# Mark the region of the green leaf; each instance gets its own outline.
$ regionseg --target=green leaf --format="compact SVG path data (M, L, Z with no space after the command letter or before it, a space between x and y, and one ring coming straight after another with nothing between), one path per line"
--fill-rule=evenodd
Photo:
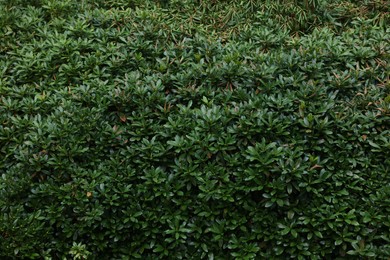
M286 227L288 228L286 228L283 230L282 230L280 234L284 236L285 235L289 233L290 232L290 228Z
M294 238L297 238L298 234L296 230L291 230L291 233Z
M283 254L284 250L282 247L275 247L274 250L276 255L278 256L282 254Z
M322 233L319 231L314 231L314 233L317 237L322 238L323 238Z
M158 253L159 252L163 252L164 251L164 247L160 245L157 245L155 249L154 248L153 252Z
M288 211L287 215L288 217L288 219L292 219L294 217L295 213L292 211Z
M368 143L373 147L379 149L381 149L381 147L377 144L373 142L370 140L368 140Z
M358 252L353 250L349 250L348 252L347 250L347 254L352 255L358 255L359 253Z
M291 184L287 184L287 190L288 194L291 194L293 189L292 190L292 185Z

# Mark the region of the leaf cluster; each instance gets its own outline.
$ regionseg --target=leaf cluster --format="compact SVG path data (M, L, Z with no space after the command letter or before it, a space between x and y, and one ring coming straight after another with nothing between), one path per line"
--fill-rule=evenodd
M165 2L116 0L109 1L1 0L0 9L0 256L9 258L142 259L170 258L199 259L266 259L291 258L306 259L369 258L387 259L390 254L389 242L390 212L390 113L389 48L390 33L384 8L373 2L361 2L373 13L346 17L337 16L351 7L335 1L310 1L303 5L278 2L171 1ZM299 15L299 9L303 18L286 19L286 13Z

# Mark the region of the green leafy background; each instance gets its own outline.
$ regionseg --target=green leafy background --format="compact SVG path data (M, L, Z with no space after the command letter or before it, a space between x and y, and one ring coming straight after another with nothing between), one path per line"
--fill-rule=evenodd
M352 259L363 258L388 259L390 255L390 160L389 5L388 1L241 1L35 0L0 0L0 256L9 258L130 259L287 259Z

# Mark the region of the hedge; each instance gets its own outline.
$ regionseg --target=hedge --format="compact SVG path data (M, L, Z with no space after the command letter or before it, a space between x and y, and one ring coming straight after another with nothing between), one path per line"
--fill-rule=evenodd
M80 1L66 0L4 1L0 3L0 252L1 258L88 259L349 259L388 259L390 255L390 149L389 21L386 8L376 2L319 1L315 9L288 3L253 1L245 3L174 1L167 3L148 1Z

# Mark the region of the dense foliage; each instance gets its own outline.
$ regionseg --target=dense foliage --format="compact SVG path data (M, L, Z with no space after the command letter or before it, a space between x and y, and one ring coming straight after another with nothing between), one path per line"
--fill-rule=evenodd
M327 259L367 257L390 259L390 135L389 4L384 0L362 1L224 1L38 0L0 0L0 257L16 258L131 259L181 259L279 259L295 258Z

